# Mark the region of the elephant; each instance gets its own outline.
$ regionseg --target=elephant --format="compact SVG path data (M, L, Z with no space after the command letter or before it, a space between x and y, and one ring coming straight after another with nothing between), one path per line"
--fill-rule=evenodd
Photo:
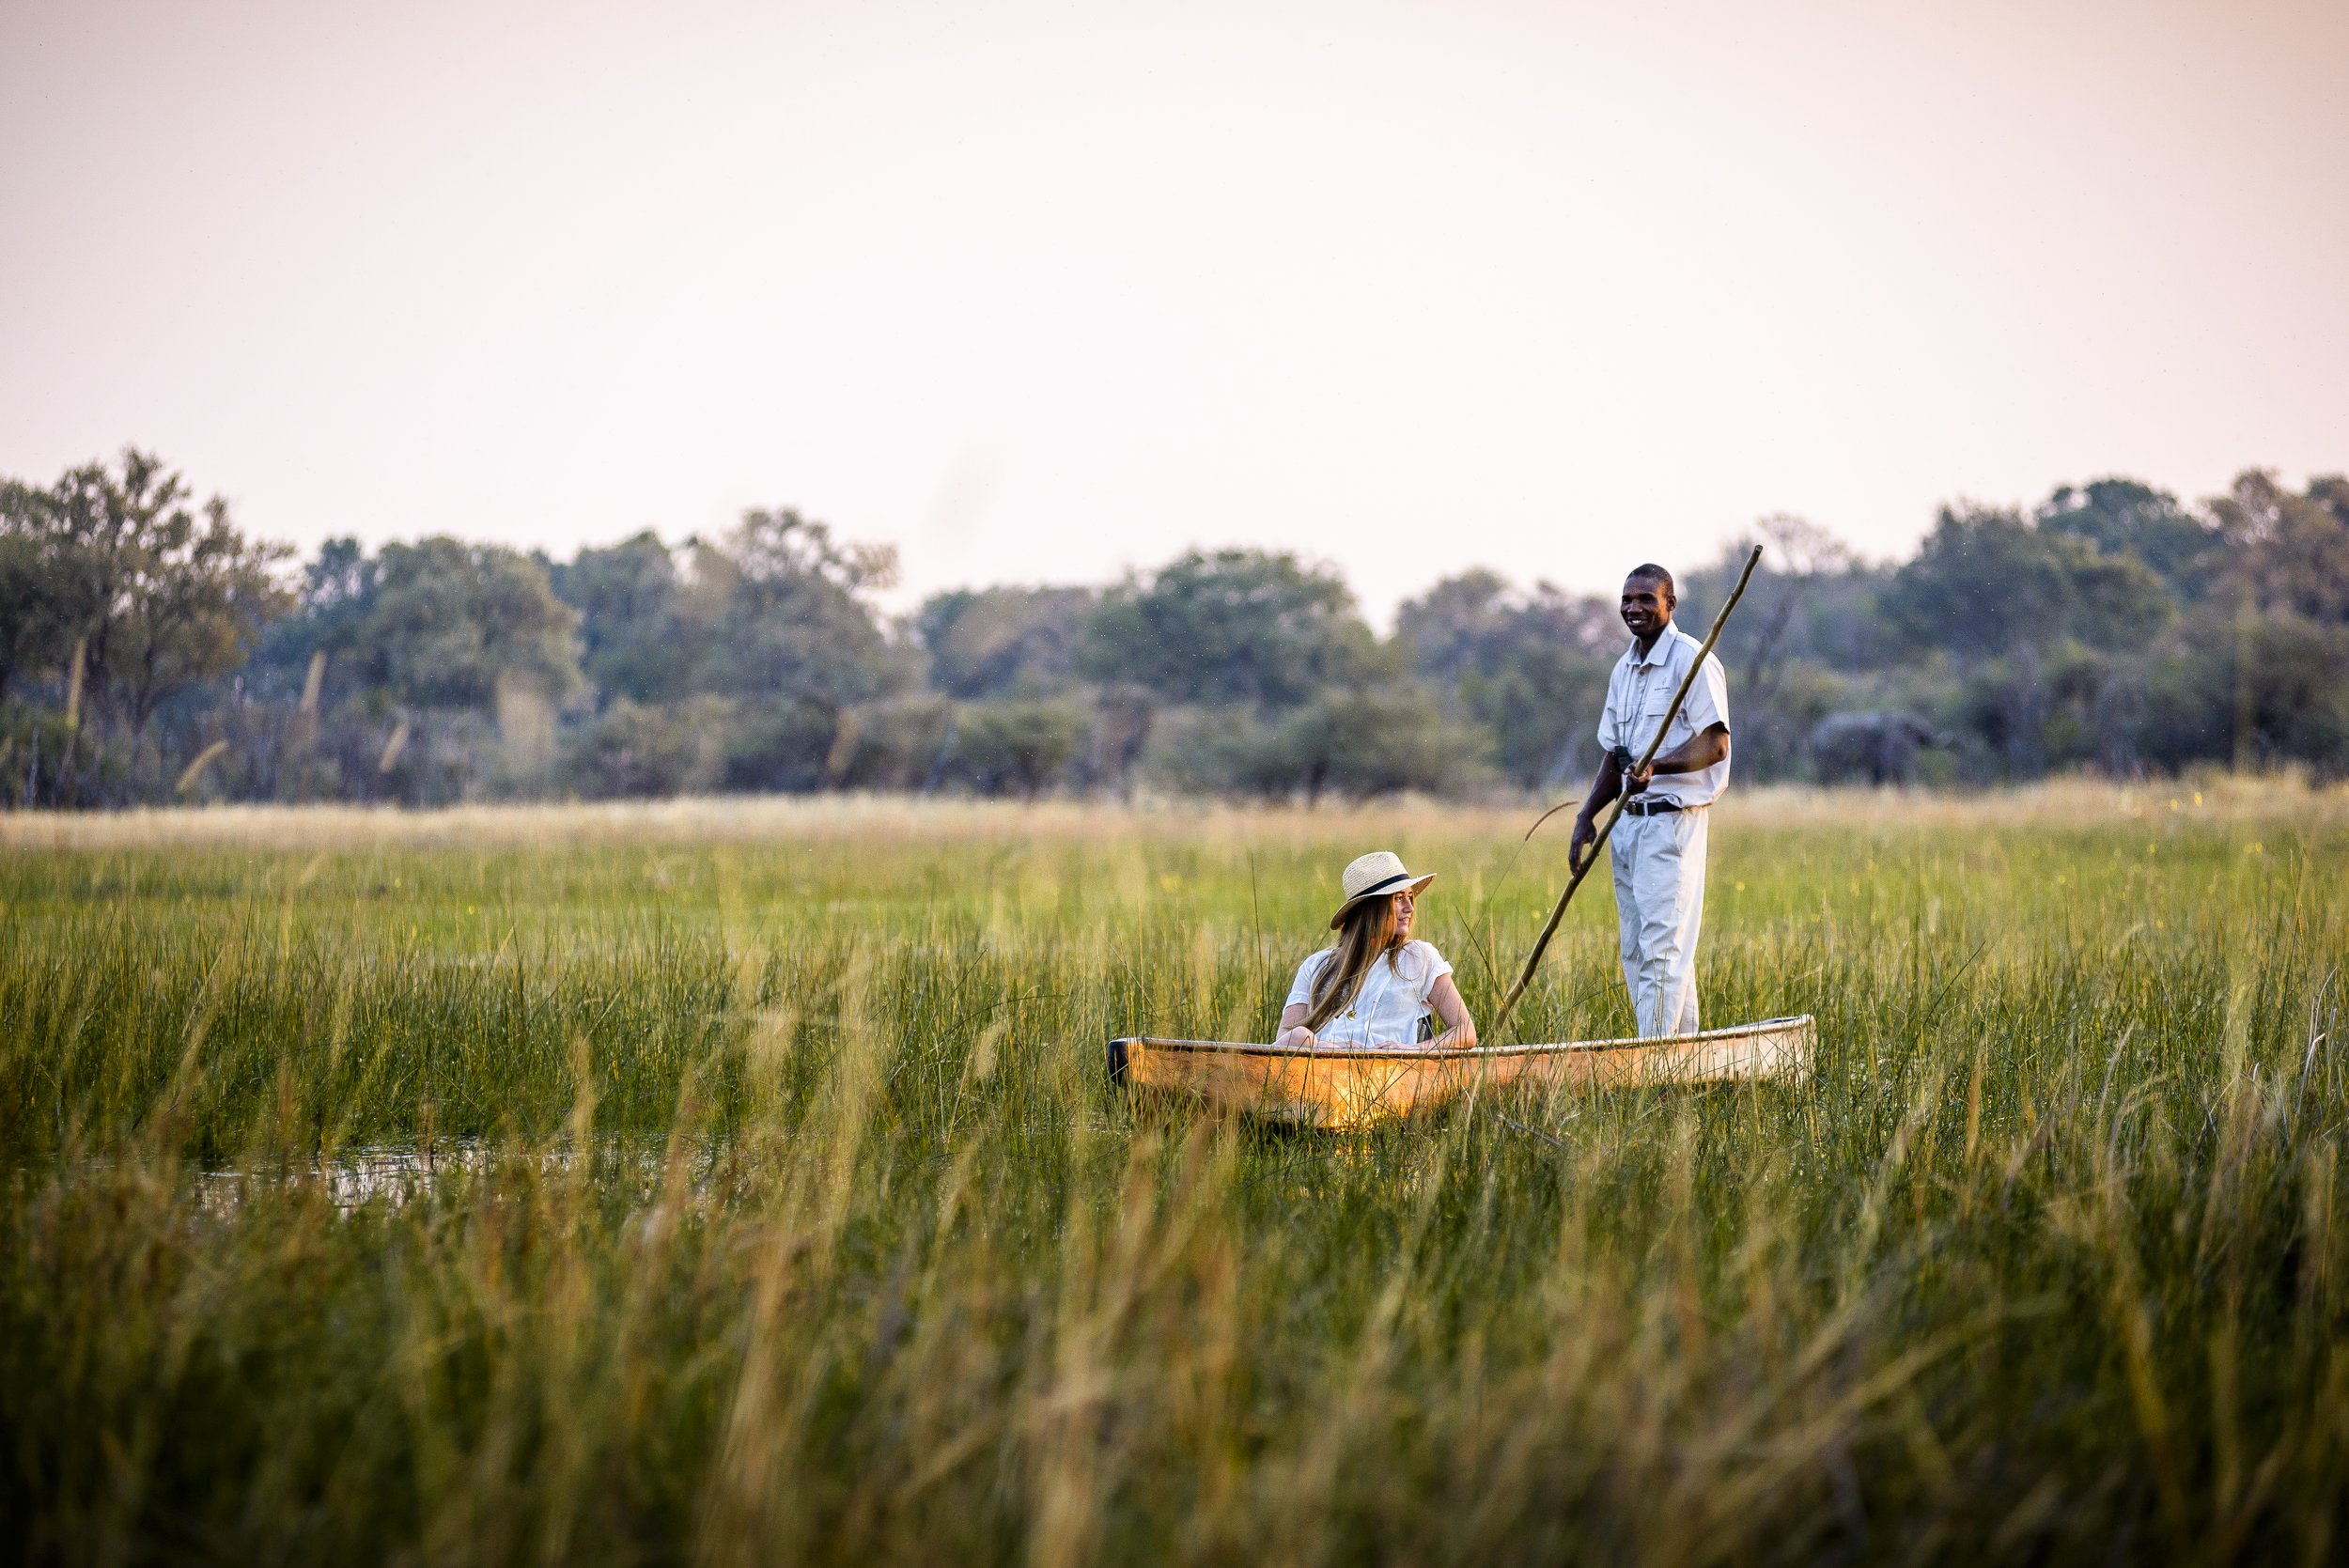
M1821 783L1853 782L1864 777L1872 784L1905 784L1912 779L1917 752L1923 747L1946 748L1952 744L1951 738L1917 717L1886 709L1836 713L1822 719L1811 731L1810 744L1817 774Z

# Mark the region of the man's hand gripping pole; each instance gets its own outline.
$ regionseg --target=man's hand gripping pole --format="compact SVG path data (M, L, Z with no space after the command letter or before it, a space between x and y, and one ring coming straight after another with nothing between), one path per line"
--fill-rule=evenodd
M1573 896L1597 861L1631 791L1623 787L1612 800L1579 868L1573 871L1518 974L1495 1016L1490 1031L1495 1043L1533 977ZM1619 769L1626 778L1647 769L1660 749L1663 737L1678 714L1762 557L1763 548L1756 544L1653 737L1634 768ZM1548 818L1573 802L1568 800L1545 812L1525 835L1528 839Z

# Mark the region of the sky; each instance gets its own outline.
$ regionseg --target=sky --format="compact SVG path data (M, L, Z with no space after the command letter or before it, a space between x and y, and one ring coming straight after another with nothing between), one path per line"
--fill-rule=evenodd
M789 506L902 553L896 606L960 583L1104 582L1200 545L1285 548L1341 567L1372 615L1469 567L1606 592L1636 560L1696 565L1765 513L1797 513L1877 558L1906 553L1950 499L2028 504L2060 484L2122 473L2199 498L2255 465L2300 479L2349 467L2349 13L2345 0L1645 4L1249 0L632 5L0 0L0 473L38 481L132 442L160 453L253 532L299 544L450 533L568 553L638 531L718 533L745 506Z

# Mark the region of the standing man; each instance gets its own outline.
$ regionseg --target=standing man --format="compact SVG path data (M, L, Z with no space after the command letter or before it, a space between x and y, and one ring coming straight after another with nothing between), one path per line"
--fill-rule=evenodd
M1730 736L1725 675L1718 659L1708 655L1647 772L1629 772L1655 735L1703 644L1672 624L1676 599L1672 577L1663 567L1650 564L1635 567L1624 584L1620 613L1634 641L1612 670L1597 736L1606 753L1574 826L1569 853L1573 868L1579 872L1595 840L1595 815L1620 794L1629 795L1611 835L1613 881L1619 916L1621 959L1641 1037L1694 1032L1700 1028L1695 960L1702 918L1709 806L1721 794L1729 773Z

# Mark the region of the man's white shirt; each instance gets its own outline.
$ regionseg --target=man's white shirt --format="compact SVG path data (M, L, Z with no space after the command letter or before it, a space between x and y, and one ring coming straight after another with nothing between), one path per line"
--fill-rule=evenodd
M1627 746L1635 760L1643 753L1703 644L1674 625L1668 625L1643 658L1635 639L1614 666L1596 736L1602 749ZM1679 712L1674 717L1656 755L1663 756L1715 723L1729 726L1725 674L1717 657L1708 655ZM1731 765L1727 757L1698 773L1655 774L1641 800L1669 799L1685 808L1709 805L1722 794Z

